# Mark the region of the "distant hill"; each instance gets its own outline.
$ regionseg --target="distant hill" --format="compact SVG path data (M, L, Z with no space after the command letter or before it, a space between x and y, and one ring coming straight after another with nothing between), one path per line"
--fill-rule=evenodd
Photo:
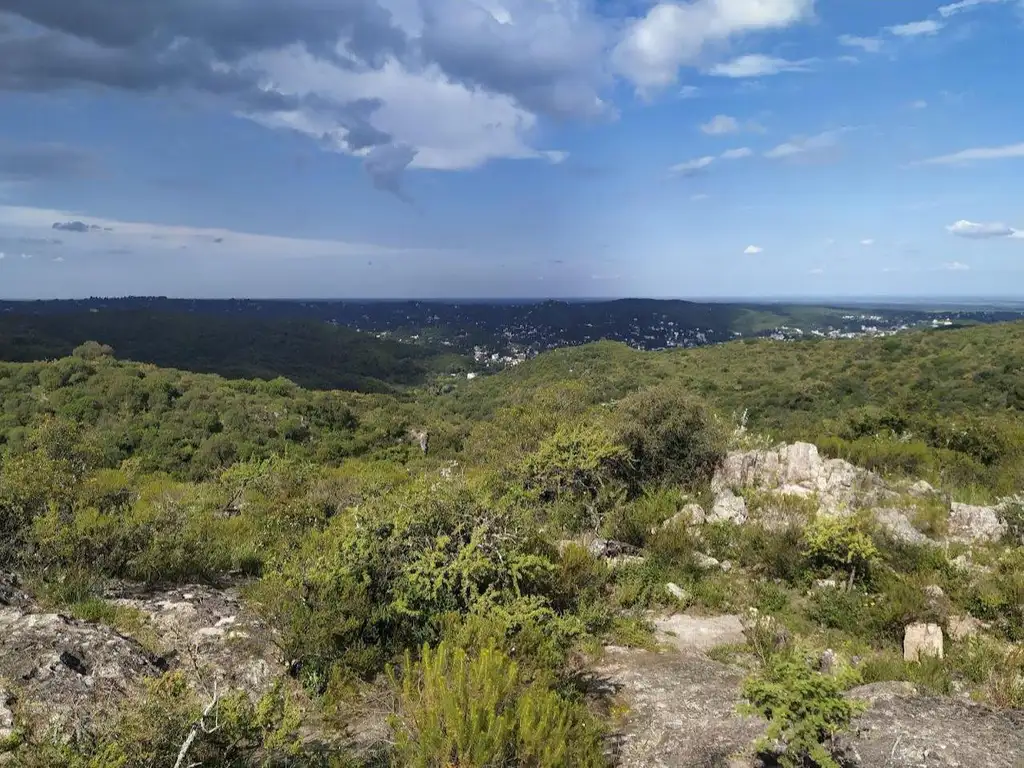
M469 363L465 358L426 347L379 339L367 334L313 320L198 314L134 310L27 315L0 315L0 361L27 362L64 357L80 344L92 340L111 346L119 358L196 372L216 373L228 378L271 379L282 376L311 389L337 389L381 393L423 384L438 373L468 369Z

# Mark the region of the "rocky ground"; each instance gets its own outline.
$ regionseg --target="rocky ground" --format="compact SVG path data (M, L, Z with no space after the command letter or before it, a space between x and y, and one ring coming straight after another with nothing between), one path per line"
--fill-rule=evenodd
M196 586L151 592L129 585L112 586L104 598L140 619L135 638L102 624L82 621L42 608L10 574L0 574L0 744L12 731L15 711L32 717L64 735L82 731L149 678L171 669L183 670L198 690L242 689L256 696L287 670L270 630L245 608L236 590ZM752 745L765 728L761 719L737 714L743 669L714 661L707 653L718 646L745 643L744 619L734 615L703 617L679 614L654 618L662 650L646 651L609 647L594 672L607 690L628 707L629 715L613 746L623 768L753 766ZM909 505L914 498L931 497L948 506L948 541L971 544L993 541L1003 534L1002 505L976 506L951 503L924 482L896 489L872 474L842 461L822 459L812 445L796 444L781 448L731 453L713 481L714 500L708 509L693 504L680 512L693 525L719 520L770 525L785 524L786 506L759 508L757 521L740 492L752 488L772 496L812 498L821 513L843 515L867 508L892 535L910 542L944 544L918 531L911 522ZM854 689L848 695L871 704L844 741L851 764L872 768L958 768L1024 766L1024 713L993 710L967 700L931 696L905 683L881 683ZM638 549L599 539L586 542L595 555L620 565L643 559ZM941 652L944 628L921 625L913 631L921 648L937 640ZM965 616L950 618L947 634L980 631L980 623ZM731 567L707 557L707 568Z

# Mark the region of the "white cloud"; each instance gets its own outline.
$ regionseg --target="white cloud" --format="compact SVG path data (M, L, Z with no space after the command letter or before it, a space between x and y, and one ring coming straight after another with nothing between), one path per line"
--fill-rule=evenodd
M747 158L754 154L752 150L748 147L741 147L724 151L719 156L705 156L677 164L673 166L669 169L670 173L678 175L691 175L699 171L706 169L718 160L737 160Z
M814 275L822 275L826 272L823 268L817 267L819 268L814 268L809 271L809 274Z
M924 100L916 100L909 104L910 108L915 109L924 109L928 107L928 102Z
M719 135L740 132L740 125L736 118L723 114L719 114L714 117L708 122L700 126L701 131L709 135Z
M807 137L795 137L765 152L764 157L771 159L780 159L793 158L810 154L818 154L833 149L838 145L839 137L850 129L842 128Z
M683 162L675 165L670 168L670 172L674 174L685 175L693 173L706 168L712 164L717 159L713 156L706 156L692 160Z
M865 37L850 35L841 35L838 39L839 43L844 46L858 48L868 53L876 53L880 51L882 46L882 42L879 38L871 37Z
M680 98L687 99L696 98L700 96L701 92L700 88L692 85L685 85L680 88L678 94Z
M894 35L901 37L911 37L935 34L944 27L944 23L928 19L925 20L887 27L887 31Z
M916 165L949 165L964 164L976 161L1024 158L1024 143L994 147L971 148L950 154L919 161Z
M760 54L749 54L737 58L731 61L714 65L707 70L708 74L715 76L734 78L749 78L774 75L786 72L803 72L810 71L812 64L816 63L817 59L806 59L794 61Z
M1020 239L1024 238L1024 231L1017 230L1002 223L996 222L983 223L960 220L945 228L954 236L970 239L984 239L1007 238Z
M21 255L21 259L25 260L29 260L35 257L31 254L23 253Z
M869 247L874 245L875 240L870 238L861 239L860 243L862 246Z
M60 256L58 256L53 258L53 262L59 263L63 263L65 261L64 257Z
M748 147L741 147L724 151L720 156L721 159L726 160L731 160L747 158L753 155L753 151Z
M961 0L961 1L942 6L938 10L941 17L946 18L981 5L1002 3L1007 2L1011 2L1014 0Z
M749 255L754 255L759 254L763 252L763 248L755 245L749 245L743 252L744 254Z
M569 157L569 153L565 151L555 150L550 150L540 153L545 157L546 157L551 164L556 165L564 163Z
M695 202L705 200L709 198L709 195L705 193L697 193L690 196L690 200Z
M813 16L814 0L697 0L685 3L665 0L653 6L646 15L630 24L612 54L613 67L630 80L643 92L662 88L675 82L679 68L696 64L709 44L725 42L734 37L753 32L783 29Z
M328 143L335 150L363 156L365 151L351 145L352 131L338 121L329 105L362 101L376 105L369 118L373 128L391 136L394 142L416 149L409 167L439 170L472 169L494 159L546 159L546 154L531 147L527 139L538 123L537 116L517 105L512 98L453 82L437 67L429 67L416 73L408 70L392 58L379 69L348 69L315 57L304 50L293 49L262 54L251 62L266 72L282 91L305 96L313 95L328 101L327 109L282 113L254 118L273 127L293 129Z
M943 269L950 271L967 271L971 269L968 265L958 261L951 261L953 262L948 262L943 265Z

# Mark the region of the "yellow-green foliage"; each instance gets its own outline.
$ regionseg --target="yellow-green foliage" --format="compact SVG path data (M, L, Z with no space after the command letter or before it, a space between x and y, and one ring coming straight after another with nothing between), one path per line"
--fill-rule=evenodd
M805 528L803 553L813 567L821 569L838 569L849 572L851 583L859 573L862 577L868 572L872 562L878 555L878 551L865 527L864 521L858 517L819 516Z
M444 642L434 649L424 646L418 663L407 650L402 680L392 671L392 682L400 692L399 710L392 722L396 732L395 764L412 768L483 768L500 765L535 766L539 768L603 765L600 727L584 706L568 700L538 681L524 685L517 663L491 645L472 653Z

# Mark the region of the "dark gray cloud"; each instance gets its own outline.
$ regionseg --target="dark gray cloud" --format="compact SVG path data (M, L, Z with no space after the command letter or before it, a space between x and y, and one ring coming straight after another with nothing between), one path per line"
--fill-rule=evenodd
M536 11L536 6L516 17L517 24L502 23L484 8L464 0L431 0L422 4L425 22L420 44L424 56L441 67L449 76L466 84L509 95L529 110L561 118L595 117L609 112L599 97L599 90L605 80L601 62L605 42L603 29L559 9L558 3L551 3L547 10Z
M249 53L300 42L315 50L328 50L340 39L347 39L351 53L369 62L387 52L401 52L406 44L406 37L393 23L389 13L374 0L169 0L131 0L127 3L108 0L0 0L0 9L40 26L92 41L105 48L163 50L182 39L200 42L223 60L236 60Z
M104 228L98 225L90 225L78 220L67 222L56 222L52 225L52 229L60 231L79 233L86 233L96 231L112 231L112 228Z
M0 180L21 182L51 179L78 178L91 176L97 171L98 165L95 157L78 149L58 144L25 144L0 141ZM0 56L0 71L3 66L2 54Z
M364 167L378 189L392 193L406 202L412 202L411 198L406 194L402 186L402 177L404 172L415 157L416 150L406 145L396 144L378 146L371 150L364 160Z

